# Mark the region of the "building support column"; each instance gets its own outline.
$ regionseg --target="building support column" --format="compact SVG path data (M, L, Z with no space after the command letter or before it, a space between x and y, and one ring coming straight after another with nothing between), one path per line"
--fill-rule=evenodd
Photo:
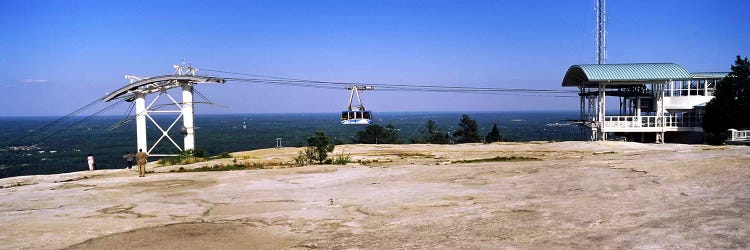
M137 150L142 150L148 153L147 140L146 118L148 112L146 108L145 95L144 93L137 93L135 101L136 117L137 142Z
M586 98L583 94L584 92L584 88L579 86L580 94L579 93L580 101L580 107L579 118L581 122L585 122L586 118L585 117L585 108L586 110L585 99Z
M638 123L638 127L640 127L642 126L641 109L641 99L640 95L636 97L636 104L635 108L636 118Z
M659 111L658 117L660 117L661 123L661 131L662 132L658 133L657 142L663 144L665 143L665 131L667 123L667 117L665 116L666 112L666 107L664 102L665 100L665 88L669 82L670 81L665 81L664 83L659 86L659 92L657 93L658 99L658 113Z
M603 83L599 83L598 92L599 96L598 101L598 121L597 140L602 141L606 140L606 133L603 132L603 129L605 120L606 100L605 87Z
M193 87L191 83L182 83L182 110L183 125L185 129L184 140L184 144L183 149L186 151L195 149L194 130L194 112L193 91Z

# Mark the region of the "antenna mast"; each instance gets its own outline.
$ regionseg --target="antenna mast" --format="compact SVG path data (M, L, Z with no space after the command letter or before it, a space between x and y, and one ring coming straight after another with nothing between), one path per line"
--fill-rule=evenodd
M606 17L606 0L596 0L596 21L597 19L596 44L597 47L596 52L596 60L597 64L606 64L607 55L606 28L607 24Z

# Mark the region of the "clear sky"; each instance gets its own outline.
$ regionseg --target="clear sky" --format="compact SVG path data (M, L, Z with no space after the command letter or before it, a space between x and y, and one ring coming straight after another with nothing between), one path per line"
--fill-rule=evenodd
M561 89L561 80L569 65L595 62L595 21L593 0L527 1L439 1L129 1L65 1L1 0L0 5L0 83L0 116L65 115L126 84L125 75L154 76L172 73L172 65L186 60L200 68L307 79L350 82L548 89ZM651 62L675 62L692 71L728 71L736 55L750 55L749 0L692 0L648 1L608 0L608 63ZM197 89L213 101L228 107L197 106L196 113L269 113L338 112L347 105L348 91L259 85L229 82L224 85L199 85ZM460 111L577 110L577 98L380 91L365 92L365 106L374 111ZM124 106L108 114L123 114Z

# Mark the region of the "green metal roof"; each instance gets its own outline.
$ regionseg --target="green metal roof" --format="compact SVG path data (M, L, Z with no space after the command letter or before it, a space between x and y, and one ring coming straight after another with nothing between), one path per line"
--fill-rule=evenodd
M729 73L730 72L692 72L694 73L690 73L692 79L693 78L722 78L726 77Z
M583 85L589 87L596 86L600 82L631 82L634 84L641 84L644 82L690 79L691 77L690 73L681 66L673 63L633 63L629 64L588 64L574 65L569 68L562 82L562 86L579 86Z

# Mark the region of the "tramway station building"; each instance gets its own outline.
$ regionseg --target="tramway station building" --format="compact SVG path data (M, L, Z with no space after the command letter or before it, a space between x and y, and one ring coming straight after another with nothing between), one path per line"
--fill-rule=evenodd
M591 140L606 140L613 137L623 138L629 141L653 142L700 143L703 139L702 119L706 104L712 99L717 83L723 78L727 76L729 72L689 72L680 65L672 63L632 63L628 64L590 64L572 65L567 71L562 82L562 87L575 87L579 89L580 105L580 122Z

